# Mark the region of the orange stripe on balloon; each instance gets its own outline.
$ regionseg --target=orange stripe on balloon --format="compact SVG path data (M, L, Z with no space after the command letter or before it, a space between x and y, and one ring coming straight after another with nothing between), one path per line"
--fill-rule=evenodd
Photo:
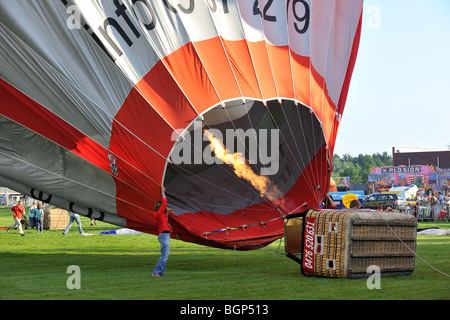
M185 45L171 54L162 59L165 65L170 72L172 76L197 112L201 113L210 107L218 103L219 99L210 79L203 66L203 62L198 55L193 44L190 42ZM216 49L221 51L221 46Z
M242 93L244 97L251 97L257 99L262 99L260 90L256 75L254 69L252 60L245 40L232 41L222 40L227 53L228 58L230 62L236 78Z
M277 97L277 92L275 87L275 83L273 78L272 69L268 55L265 41L255 42L248 42L248 47L250 51L255 70L257 76L258 82L262 91L263 99L268 99Z
M292 79L289 50L288 46L275 46L268 43L267 48L271 63L273 76L277 88L278 96L285 98L294 98L293 84Z
M184 129L197 115L192 106L171 75L160 60L135 86L136 88L143 96L156 110L166 122L167 122L175 129L181 128Z
M221 100L227 100L242 96L241 94L226 54L219 37L215 37L210 39L193 43L199 56L203 63L203 65L211 80Z
M294 85L295 94L295 98L306 106L310 106L311 101L310 96L310 71L309 66L310 62L310 58L296 54L295 52L291 51L291 57L292 77Z

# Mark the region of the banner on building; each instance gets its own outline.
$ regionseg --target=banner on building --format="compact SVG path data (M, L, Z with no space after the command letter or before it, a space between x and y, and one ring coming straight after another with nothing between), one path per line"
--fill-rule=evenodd
M416 165L412 166L390 166L373 168L368 177L369 188L373 190L377 190L389 188L397 186L405 186L414 184L420 188L425 188L430 187L435 188L437 181L435 167L433 166Z

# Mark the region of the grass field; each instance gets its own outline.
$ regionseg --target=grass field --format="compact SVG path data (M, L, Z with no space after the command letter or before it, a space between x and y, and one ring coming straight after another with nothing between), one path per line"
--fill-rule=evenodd
M415 272L409 276L381 279L381 288L369 290L365 279L334 279L306 277L302 275L298 264L276 252L279 242L259 250L240 252L218 249L172 240L170 257L167 263L167 277L155 278L151 276L152 270L159 257L159 244L156 236L146 234L124 235L98 235L101 231L117 229L117 227L100 222L94 227L89 226L89 219L82 217L84 231L92 236L79 236L75 222L68 235L62 236L62 230L44 230L43 235L37 235L35 230L25 230L26 235L22 238L17 230L0 230L0 299L48 300L63 299L99 300L108 299L133 300L148 299L199 300L297 300L301 299L378 300L418 300L450 299L450 278L432 268L428 264L450 276L450 236L417 236L417 253L426 263L417 257ZM80 267L80 289L68 289L67 282L72 273L66 273L71 264ZM14 222L8 209L0 209L0 226L8 226ZM439 227L450 230L450 223L432 223L420 223L419 227Z

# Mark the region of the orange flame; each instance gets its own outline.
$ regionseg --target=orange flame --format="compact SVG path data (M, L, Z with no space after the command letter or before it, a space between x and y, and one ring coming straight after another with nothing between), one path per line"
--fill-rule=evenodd
M259 191L261 197L267 197L269 200L274 201L282 195L278 188L274 185L271 182L266 176L261 176L255 173L246 162L245 157L240 153L236 152L234 154L227 150L220 140L215 137L212 133L205 129L204 133L210 141L211 149L215 154L215 156L234 168L234 172L239 178L243 178L252 184L255 189Z

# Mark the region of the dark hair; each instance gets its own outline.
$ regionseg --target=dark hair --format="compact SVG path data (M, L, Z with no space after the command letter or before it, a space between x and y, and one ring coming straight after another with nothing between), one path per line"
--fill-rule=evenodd
M155 211L158 211L160 208L162 204L162 202L161 201L157 201L155 205Z
M349 207L351 208L355 208L358 209L362 207L361 202L360 204L359 200L355 200L357 199L353 200L352 200Z

